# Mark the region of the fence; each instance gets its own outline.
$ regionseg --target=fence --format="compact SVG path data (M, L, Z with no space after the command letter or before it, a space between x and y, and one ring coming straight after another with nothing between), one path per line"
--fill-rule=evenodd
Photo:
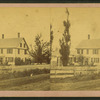
M54 68L51 68L50 73L50 78L66 78L75 76L80 75L88 75L96 73L94 74L96 74L100 73L100 66L93 67L95 66L91 67L87 66L81 67L83 66L79 67L74 67L76 66L72 67L68 66L70 67L60 67L56 68L58 67Z
M16 72L20 71L21 72L26 70L35 69L50 69L50 65L48 64L44 65L28 65L14 66L0 66L0 74L12 72L16 71Z

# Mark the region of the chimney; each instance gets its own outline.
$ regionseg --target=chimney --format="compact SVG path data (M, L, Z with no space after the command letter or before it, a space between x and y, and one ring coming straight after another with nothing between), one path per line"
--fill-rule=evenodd
M88 34L88 39L90 39L90 34Z
M4 34L2 34L2 39L4 39Z
M18 38L20 38L20 33L18 33Z

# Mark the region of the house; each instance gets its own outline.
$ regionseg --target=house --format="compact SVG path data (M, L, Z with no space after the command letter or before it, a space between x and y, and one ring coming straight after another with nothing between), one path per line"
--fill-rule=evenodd
M90 39L90 35L88 35L88 39L86 40L82 40L76 48L77 52L77 56L83 56L85 58L84 63L87 64L92 63L96 65L99 65L100 63L100 39Z
M7 62L8 64L15 65L15 59L18 58L23 59L21 60L25 61L25 59L29 57L29 51L28 53L29 48L26 41L25 42L25 38L21 37L20 38L20 33L18 33L18 38L4 38L4 34L2 34L2 39L0 39L0 64L3 64Z

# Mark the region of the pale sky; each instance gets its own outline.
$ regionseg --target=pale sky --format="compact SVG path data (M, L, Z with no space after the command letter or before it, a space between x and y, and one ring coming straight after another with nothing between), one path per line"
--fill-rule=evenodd
M34 38L36 35L41 33L43 37L44 41L49 41L50 27L50 23L52 23L52 25L54 33L54 37L53 46L54 48L59 46L59 40L62 36L62 34L64 30L63 21L67 18L66 15L65 10L66 12L66 8L31 8L24 7L26 8L20 8L16 7L10 8L4 7L6 8L0 8L0 39L2 34L5 34L5 38L15 38L17 37L17 33L20 32L22 38L24 36L28 44L29 45L34 43ZM92 35L91 36L91 39L96 38L100 38L100 8L68 8L70 15L69 17L71 25L70 29L71 39L71 47L74 48L76 47L81 40L87 39L88 34Z

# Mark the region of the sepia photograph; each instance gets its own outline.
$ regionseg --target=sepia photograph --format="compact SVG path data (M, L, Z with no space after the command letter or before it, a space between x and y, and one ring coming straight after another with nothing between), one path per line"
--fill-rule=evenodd
M0 35L0 90L17 90L22 91L27 90L25 91L31 90L29 91L35 90L33 91L38 91L43 90L41 91L46 91L50 90L50 38L50 14L50 10L46 8L24 8L18 7L20 8L14 7L10 8L4 7L6 8L0 8L0 13L1 13L0 17L1 21L0 27L1 32L0 33L1 37Z
M58 10L59 9L59 12L62 15L59 15L59 19L57 22L57 27L55 28L56 25L54 25L55 21L52 22L52 27L55 29L52 29L55 35L54 34L54 39L52 49L51 63L50 76L51 85L50 83L50 89L54 91L54 90L59 91L57 90L64 91L79 91L86 90L84 91L93 90L100 90L100 46L100 29L99 25L100 23L99 19L100 15L100 8L62 8L55 8L55 10ZM52 20L54 19L51 16ZM60 10L62 10L61 13L60 12ZM57 20L58 16L56 19Z
M63 6L61 7L0 7L0 91L100 91L100 19L99 21L100 15L100 7L77 7Z
M99 19L100 15L100 8L63 8L60 14L61 14L59 20L60 21L57 21L57 27L54 29L52 28L53 32L57 35L54 35L54 39L52 49L51 63L50 76L51 83L50 85L50 89L58 91L58 90L63 91L67 91L65 90L72 91L79 91L86 90L84 91L93 90L100 90L100 46L100 29L99 25L100 23ZM52 27L55 27L56 25L54 25L55 22L53 21ZM56 10L59 9L59 8L56 8ZM61 8L60 8L59 12L60 12Z

